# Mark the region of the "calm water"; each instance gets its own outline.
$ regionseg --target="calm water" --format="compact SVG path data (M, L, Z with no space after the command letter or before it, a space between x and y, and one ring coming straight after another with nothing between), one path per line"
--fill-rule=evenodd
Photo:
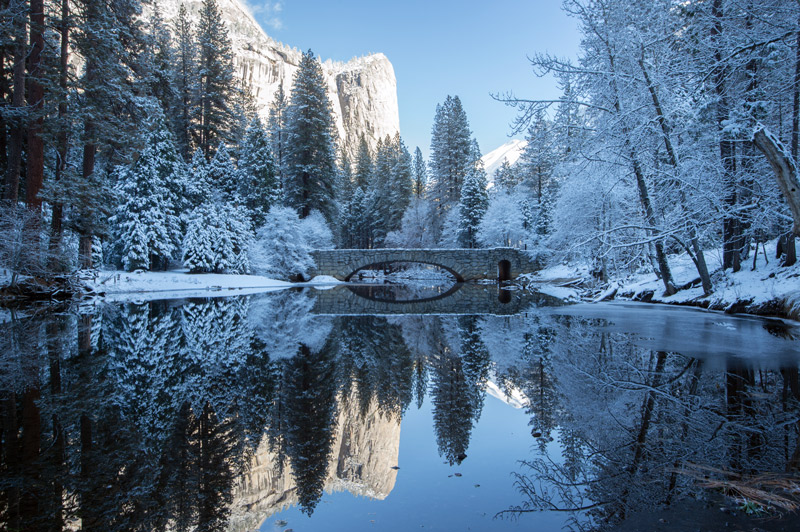
M559 306L551 298L466 285L453 292L436 288L395 291L385 288L288 291L245 297L84 306L52 312L6 312L0 335L0 393L2 422L0 528L15 530L325 530L506 530L613 529L640 510L713 494L703 483L712 480L733 488L768 473L797 475L800 464L800 326L779 321L649 305L621 304Z

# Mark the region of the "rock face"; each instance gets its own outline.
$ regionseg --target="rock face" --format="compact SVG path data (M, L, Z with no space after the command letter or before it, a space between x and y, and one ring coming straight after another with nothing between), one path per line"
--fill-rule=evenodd
M328 85L329 98L332 104L340 144L353 157L357 148L359 139L362 134L374 149L378 139L399 133L399 117L396 81L392 63L381 53L354 59L346 63L325 61L322 66ZM288 98L290 94L293 78L301 59L301 51L278 42L269 37L245 8L236 0L218 0L232 44L236 74L247 82L265 119L278 88L281 84ZM170 24L176 19L179 7L182 2L194 21L198 20L203 0L160 0L158 4L164 19Z
M340 400L334 441L324 488L326 492L347 491L355 495L384 500L395 486L397 470L391 468L398 465L400 434L400 417L386 416L373 400L366 412L361 412L357 396L353 392L347 401ZM288 507L298 504L297 489L292 475L290 463L280 474L273 454L266 443L262 442L246 473L237 480L229 525L230 531L248 531L257 529L264 519Z

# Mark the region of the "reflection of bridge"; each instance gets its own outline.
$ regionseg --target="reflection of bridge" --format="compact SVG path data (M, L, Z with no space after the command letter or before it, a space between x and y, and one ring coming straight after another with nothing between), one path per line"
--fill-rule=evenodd
M515 315L526 311L532 306L553 306L564 304L559 300L548 296L519 291L500 290L496 285L458 285L440 296L410 301L394 301L372 295L383 285L366 285L338 287L334 289L315 291L315 302L311 312L320 315L473 315L481 314L496 315Z
M356 272L367 267L381 264L402 262L430 264L438 266L452 273L458 281L482 279L510 280L523 273L531 273L540 269L540 265L525 252L514 248L492 248L490 249L355 249L317 250L312 252L316 267L310 275L327 275L346 281Z

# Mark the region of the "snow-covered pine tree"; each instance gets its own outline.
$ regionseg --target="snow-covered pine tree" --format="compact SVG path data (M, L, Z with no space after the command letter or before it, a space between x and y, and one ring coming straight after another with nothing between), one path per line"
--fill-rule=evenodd
M477 142L473 141L472 155L473 159L472 165L464 179L458 206L459 214L458 239L461 246L465 248L473 248L478 247L478 230L482 219L488 207L487 179L483 164L480 158L480 153Z
M413 174L414 180L412 190L413 195L417 198L421 198L425 197L427 185L427 168L421 151L419 147L416 147L413 162Z
M167 126L165 117L160 113L156 103L151 129L145 137L145 145L137 161L129 168L122 170L117 188L121 199L113 219L115 242L114 248L119 250L121 260L126 270L141 269L164 269L179 249L181 238L180 210L183 206L186 169L175 145L174 139Z
M183 243L183 264L192 273L214 272L219 273L246 273L250 270L248 257L252 232L246 209L226 203L207 202L194 209L188 217L187 228Z
M519 179L516 170L509 164L508 160L504 160L500 167L495 171L494 178L494 186L506 192L511 192L519 183Z
M413 173L412 158L398 132L391 141L390 150L392 167L391 188L391 201L386 223L387 231L394 231L400 228L403 215L410 202L413 191Z
M319 209L330 223L334 222L335 214L336 148L334 125L327 93L327 85L324 79L320 62L310 50L303 54L299 67L294 79L291 98L287 111L288 152L287 157L287 176L285 185L286 203L297 210L302 218L307 216L313 208Z
M213 192L213 188L208 175L208 164L201 149L198 147L193 154L189 165L186 186L186 198L190 207L197 207L211 198Z
M446 211L451 206L459 201L462 184L473 162L471 155L471 134L467 118L458 96L452 96L448 95L443 104L437 105L432 131L430 160L429 160L431 183L431 197L439 201L440 209Z
M361 187L364 191L370 186L373 180L374 169L373 166L373 157L369 146L363 134L359 141L358 150L356 154L354 177L354 182L356 187Z
M187 160L192 152L192 133L193 125L197 115L196 99L199 90L198 67L198 52L197 45L194 39L194 32L185 6L182 2L173 28L175 36L175 50L172 68L172 77L174 81L174 99L171 106L167 107L168 116L174 128L177 144L183 157Z
M270 107L267 126L271 148L275 161L280 188L282 194L285 186L286 170L286 160L288 148L287 143L287 133L286 128L288 101L285 94L282 81L278 86L274 101Z
M263 225L266 214L271 206L280 202L281 196L280 184L274 159L270 148L267 134L258 118L254 118L251 122L243 141L239 148L239 172L240 176L239 189L240 197L250 212L250 216L255 228Z
M150 18L143 63L146 69L145 75L150 95L158 99L162 109L167 110L176 102L177 96L173 79L173 66L175 62L174 52L170 32L162 17L158 4L154 2L152 14Z
M139 0L122 0L114 2L99 0L80 0L76 7L78 23L74 31L77 51L83 59L83 73L80 80L82 90L78 115L82 123L83 153L80 176L69 174L73 179L62 179L56 192L56 202L70 207L72 228L79 233L79 262L82 267L92 267L92 237L106 233L109 215L112 209L108 172L115 164L123 161L130 147L142 100L137 98L137 71L141 70L136 52L144 43L140 13L142 8Z
M232 113L233 93L235 89L233 55L227 29L216 0L203 0L197 31L197 39L199 46L199 60L198 64L199 86L198 102L199 106L199 123L196 128L196 143L209 158L213 153L213 147L224 141L229 140L229 134L235 118Z
M240 188L240 175L230 156L227 148L224 143L220 143L213 157L205 168L206 178L213 188L212 193L224 201L238 203L238 192Z

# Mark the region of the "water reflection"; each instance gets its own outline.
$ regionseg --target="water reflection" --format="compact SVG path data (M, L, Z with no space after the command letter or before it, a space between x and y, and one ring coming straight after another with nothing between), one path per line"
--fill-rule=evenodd
M505 503L514 511L563 509L575 528L615 526L640 509L705 494L703 475L730 485L764 474L794 472L800 467L798 354L795 328L766 321L754 322L713 315L725 347L710 358L688 358L652 336L651 323L637 329L626 315L533 307L518 316L482 315L480 307L461 315L334 316L314 314L317 293L289 291L261 296L100 306L40 315L18 315L0 325L2 426L0 522L9 530L196 530L252 530L265 517L295 505L311 516L325 492L344 491L384 500L394 489L397 476L401 421L408 410L431 401L434 439L441 459L454 467L469 461L471 439L481 416L488 386L518 397L530 421L524 437L534 450L515 473L522 497ZM663 328L681 328L685 313L667 320L650 306ZM736 340L731 328L743 331L738 340L745 349L726 357ZM759 349L776 345L775 357Z

